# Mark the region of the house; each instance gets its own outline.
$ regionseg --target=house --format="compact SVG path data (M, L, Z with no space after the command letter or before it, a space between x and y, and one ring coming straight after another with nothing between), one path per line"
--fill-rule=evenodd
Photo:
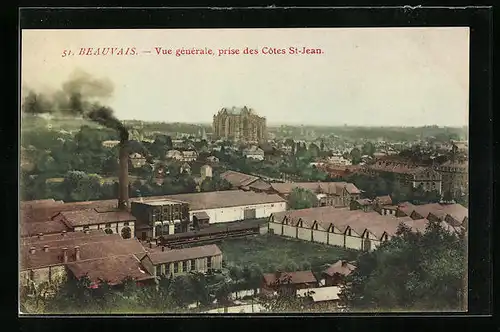
M469 184L468 167L468 161L464 160L457 160L455 161L448 161L440 165L436 170L442 175L442 184L443 192L448 191L452 193L462 192L467 192Z
M133 153L129 157L133 167L135 168L139 168L145 165L146 163L146 158L141 155L142 154L137 153Z
M172 159L180 161L184 160L183 159L183 154L178 150L168 150L166 154L166 159Z
M81 231L101 229L108 234L120 234L124 239L128 239L134 236L135 232L135 223L136 219L132 214L127 211L123 211L115 209L98 208L89 209L72 211L64 211L60 212L50 219L52 220L62 222L69 227L72 231L77 232Z
M247 158L263 161L261 160L264 160L265 153L264 152L261 148L254 146L252 146L252 147L244 149L242 152L243 155Z
M333 166L348 166L352 165L352 162L350 160L346 159L342 156L334 155L335 156L331 156L326 159L326 163Z
M209 178L213 177L212 176L212 167L209 165L203 165L200 169L200 174L202 179Z
M196 161L198 157L198 153L196 151L192 150L188 150L186 151L182 151L182 156L181 160L185 162L191 162Z
M330 286L328 287L321 287L315 288L301 289L297 291L297 296L303 297L307 298L308 305L308 309L321 312L332 311L338 310L341 305L341 299L340 297L341 291L340 287L334 286Z
M106 148L112 148L120 144L120 141L118 140L107 140L109 141L104 141L102 142L102 146Z
M234 171L230 170L221 174L221 178L227 181L231 184L234 189L251 190L257 192L268 192L272 189L270 184L260 178L256 176Z
M344 260L340 260L328 267L322 274L325 278L325 286L337 286L345 282L345 278L351 274L356 268L353 264Z
M171 250L163 247L159 250L147 253L140 261L148 273L156 277L165 276L175 276L195 271L205 273L211 270L218 270L222 269L222 252L215 243L210 245L200 246L182 249L175 249Z
M354 184L343 182L293 182L291 183L271 183L271 190L268 192L273 192L285 198L287 198L294 188L300 188L309 190L316 194L319 202L319 206L349 206L351 201L360 198L361 192Z
M374 203L372 200L365 198L361 199L353 200L350 205L350 209L353 210L363 210L364 212L373 211L374 207Z
M215 156L210 156L206 158L206 161L213 164L219 163L219 158L218 158Z
M297 295L297 291L300 289L314 288L319 286L318 282L312 271L307 271L285 272L278 271L276 272L263 274L261 289L261 293L268 296L276 293L279 295Z
M374 164L366 167L367 172L374 175L384 173L393 174L401 186L417 188L420 187L425 191L437 191L440 195L442 192L442 174L433 168L413 165L403 161L387 159L388 160L379 160Z
M98 259L85 260L83 261L79 260L66 264L68 274L77 279L87 276L94 287L103 281L105 281L108 285L113 286L121 285L126 280L132 280L143 283L154 283L154 277L145 270L137 256L133 254L110 257L106 257Z
M59 234L41 234L36 237L22 238L20 252L20 279L22 285L37 284L43 282L56 283L60 282L62 277L68 275L68 269L72 263L88 263L97 261L96 265L101 265L104 259L114 260L120 257L133 255L137 258L141 258L146 253L143 247L136 239L124 240L117 234L108 234L101 230L90 230L83 232L63 232ZM101 278L105 280L110 276L109 271L95 269L95 266L85 265L77 266L74 271L77 277L86 274L95 279ZM117 266L115 272L124 276L123 269L135 272L136 262L132 266L126 265ZM130 273L129 277L138 277L138 274Z
M186 162L184 163L180 166L180 170L178 171L182 174L183 173L187 174L191 174L191 166Z

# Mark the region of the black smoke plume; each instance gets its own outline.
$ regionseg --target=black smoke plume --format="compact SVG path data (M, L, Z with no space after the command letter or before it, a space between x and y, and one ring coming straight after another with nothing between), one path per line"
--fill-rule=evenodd
M23 101L22 110L27 113L33 114L50 113L48 114L71 116L80 116L86 119L115 130L119 133L120 140L124 141L128 140L128 131L122 123L115 117L111 108L101 104L101 101L111 97L114 91L114 87L111 81L107 79L94 78L90 74L80 71L76 71L70 77L68 81L64 82L60 90L52 94L45 94L29 91Z

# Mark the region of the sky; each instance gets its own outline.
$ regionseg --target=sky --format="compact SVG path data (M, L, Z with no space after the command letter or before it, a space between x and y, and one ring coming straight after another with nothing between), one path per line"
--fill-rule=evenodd
M419 126L423 125L456 126L468 125L469 84L469 29L460 27L446 28L327 28L281 29L183 29L139 30L22 30L21 72L22 92L27 88L42 92L55 92L74 72L83 71L95 77L111 80L114 86L113 95L102 102L113 108L118 119L170 122L211 123L213 115L224 107L248 107L267 119L268 124L388 126ZM136 55L77 55L82 48L101 48L105 47L136 48ZM261 54L264 47L289 50L289 47L321 49L323 54ZM177 48L211 48L216 55L198 55L174 56ZM258 49L259 55L218 55L218 49L245 49ZM173 50L173 55L156 55L155 46ZM75 55L61 57L64 50L71 50Z

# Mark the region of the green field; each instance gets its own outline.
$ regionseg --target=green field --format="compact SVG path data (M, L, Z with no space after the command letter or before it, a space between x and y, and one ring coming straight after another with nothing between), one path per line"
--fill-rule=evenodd
M313 243L271 235L256 235L250 237L226 240L218 243L217 244L223 253L224 260L228 266L250 267L257 268L263 272L275 272L278 268L287 271L304 270L311 269L316 272L323 270L327 266L334 263L340 259L354 260L357 256L357 252L341 248Z

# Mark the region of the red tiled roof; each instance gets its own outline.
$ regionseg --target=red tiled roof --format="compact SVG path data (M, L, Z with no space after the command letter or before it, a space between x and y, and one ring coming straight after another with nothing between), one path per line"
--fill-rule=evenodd
M52 248L49 243L44 244L40 243L36 246L36 253L30 253L30 245L25 245L21 246L21 270L35 269L50 266L64 265L63 258L63 247L68 248L68 262L75 262L75 246L80 246L80 261L96 259L121 255L134 254L141 256L146 251L139 241L130 239L125 240L123 239L112 241L107 240L103 237L101 241L89 242L82 243L79 241L75 241L70 244L57 243ZM48 253L43 251L43 245L49 245Z
M123 211L99 212L95 209L86 209L88 210L68 211L61 212L61 216L63 217L65 222L72 227L87 225L92 225L108 223L117 222L131 221L135 221L136 219L132 214L126 211Z
M374 199L381 205L392 205L392 198L388 195L384 195L386 196L378 196Z
M415 205L412 204L408 202L404 202L398 205L398 210L402 212L408 216L412 215L411 214L414 210Z
M294 183L271 183L272 188L280 194L290 194L294 188L301 188L313 191L314 192L319 192L326 193L334 195L340 195L344 187L349 194L359 194L360 192L358 188L354 184L350 183L342 182L296 182Z
M255 176L254 176L243 173L238 172L229 170L221 174L221 178L222 178L231 183L233 186L238 187L243 186L247 186L256 181L260 178Z
M366 230L370 232L379 239L386 233L390 236L396 235L399 223L412 219L408 217L404 218L400 218L390 215L381 215L376 212L365 212L361 210L351 210L347 208L337 208L329 206L297 210L291 210L272 214L277 222L281 222L286 217L292 221L292 225L295 225L299 219L303 219L304 223L311 226L314 221L318 222L322 229L327 230L331 224L343 234L349 227L360 237Z
M213 256L222 255L222 253L218 246L214 244L210 245L200 246L190 248L151 252L147 254L153 265L164 264L164 263L175 262Z
M20 228L20 233L21 237L26 237L38 235L40 233L47 234L51 234L60 233L63 231L70 231L70 228L65 225L62 221L50 220L49 221L37 222L26 223L22 223Z
M52 247L62 247L66 245L79 245L76 243L86 243L102 241L112 241L121 239L121 236L118 234L107 234L102 230L91 230L87 233L83 232L72 232L48 234L43 234L41 238L37 236L26 237L20 240L22 245L29 245L27 244L43 247L43 245L47 244Z
M154 278L146 271L142 267L138 259L135 255L129 254L131 255L115 256L110 259L109 257L84 261L80 261L72 262L67 264L68 269L72 272L75 277L80 278L87 275L92 282L98 282L99 279L107 282L111 285L119 284L127 278L131 278L138 281L141 280L146 280Z
M352 273L353 270L357 267L345 261L341 260L340 260L328 267L324 272L326 274L330 276L334 276L335 274L339 274L345 276L347 276Z
M277 279L277 273L273 273L263 274L264 282L269 286L274 285L278 280L283 283L296 284L312 283L316 284L317 280L312 271L298 271L294 272L282 272Z

